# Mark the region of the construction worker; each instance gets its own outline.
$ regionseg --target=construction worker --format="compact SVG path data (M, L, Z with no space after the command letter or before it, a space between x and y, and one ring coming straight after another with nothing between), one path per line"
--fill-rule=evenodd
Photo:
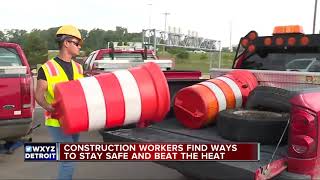
M41 66L38 71L36 92L35 97L38 104L45 109L45 124L47 127L50 135L51 135L54 142L78 142L79 138L79 134L72 135L68 135L64 134L60 126L59 120L54 118L54 107L52 106L54 99L54 88L55 84L62 82L79 79L83 77L83 73L82 66L76 62L72 60L75 56L79 55L82 42L81 34L77 28L71 25L66 25L59 28L56 34L56 40L58 44L59 48L59 54L54 58L49 60ZM74 164L71 162L60 162L59 165L58 179L72 179L74 168Z

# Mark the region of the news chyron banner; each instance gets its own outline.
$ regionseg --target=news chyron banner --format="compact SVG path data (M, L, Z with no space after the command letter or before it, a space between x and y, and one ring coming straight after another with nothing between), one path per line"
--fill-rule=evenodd
M260 143L230 144L202 144L180 143L113 143L115 144L107 143L26 143L24 147L25 151L25 161L172 161L249 161L256 161L260 160Z

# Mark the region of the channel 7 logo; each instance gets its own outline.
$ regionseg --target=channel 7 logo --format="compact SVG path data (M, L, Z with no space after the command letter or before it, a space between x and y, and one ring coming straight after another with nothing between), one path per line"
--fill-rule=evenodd
M43 160L48 161L56 161L58 152L57 149L57 144L55 143L25 143L24 146L24 152L25 150L24 157L25 161L39 161Z
M32 146L28 145L26 146L25 147L25 152L29 152L28 153L32 152Z

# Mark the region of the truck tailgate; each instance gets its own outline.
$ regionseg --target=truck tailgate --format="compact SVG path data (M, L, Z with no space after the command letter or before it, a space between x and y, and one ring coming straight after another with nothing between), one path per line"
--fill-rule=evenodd
M151 126L147 128L128 128L113 130L106 130L102 132L103 138L105 142L117 142L121 141L126 142L130 141L139 142L186 142L201 143L199 142L208 143L226 143L231 142L219 136L215 126L212 126L202 129L195 130L187 129L180 125L175 118L167 118L162 122ZM276 146L262 145L260 152L260 161L253 162L209 161L195 162L197 161L158 161L159 164L175 169L183 174L187 176L208 179L206 178L223 179L254 179L255 171L260 167L266 165L269 161ZM308 178L308 176L303 176L291 173L285 171L276 178L285 179L295 179ZM278 150L274 159L279 159L285 157L286 157L287 146L283 145Z
M20 118L21 116L21 77L25 77L26 72L26 68L24 67L7 67L3 66L5 67L0 67L0 120L3 119L9 119Z

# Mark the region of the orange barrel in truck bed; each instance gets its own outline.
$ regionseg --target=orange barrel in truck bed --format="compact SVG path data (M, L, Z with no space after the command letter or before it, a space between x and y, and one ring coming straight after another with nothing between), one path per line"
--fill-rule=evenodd
M141 126L150 122L157 122L162 121L170 108L170 97L168 85L165 76L157 64L153 63L147 63L140 66L125 70L116 71L95 76L83 78L78 80L57 84L54 89L55 93L55 106L62 129L66 134L70 134L98 129L107 128L119 127L130 124L137 124Z
M253 90L258 86L258 82L256 77L251 72L244 70L233 70L226 75L227 77L230 75L232 76L228 78L230 78L233 79L241 89L243 100L243 106L246 103L249 93ZM247 85L247 89L246 87Z
M241 107L244 105L250 92L257 87L258 83L256 78L251 72L244 70L235 70L223 76L212 79L181 89L176 95L174 101L174 110L176 118L185 126L189 128L200 128L215 122L215 119L218 113L223 110Z

